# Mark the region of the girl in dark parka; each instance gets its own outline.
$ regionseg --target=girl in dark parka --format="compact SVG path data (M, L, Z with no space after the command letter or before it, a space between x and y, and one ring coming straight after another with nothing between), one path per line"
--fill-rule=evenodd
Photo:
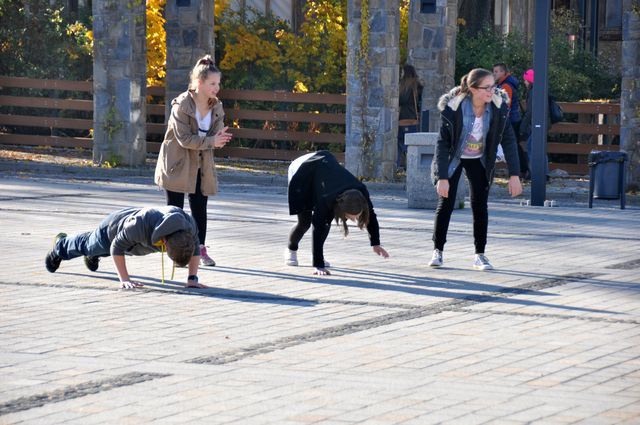
M463 77L460 85L441 97L438 106L441 111L442 122L432 166L432 178L439 196L434 222L434 231L433 235L434 249L429 266L438 267L443 264L443 251L449 224L454 205L458 183L464 168L469 183L472 212L475 249L474 269L489 270L493 267L485 255L488 224L488 210L487 206L489 189L494 176L497 148L501 144L507 161L509 175L508 190L513 197L518 196L522 191L519 175L519 161L513 128L509 123L508 95L502 90L496 89L495 80L491 72L477 67Z
M297 254L298 244L311 225L313 225L312 244L314 275L330 275L323 255L323 246L329 232L332 220L342 227L344 235L348 234L347 220L355 221L360 229L367 227L373 252L385 258L390 257L385 249L380 246L379 225L367 190L364 184L338 163L335 157L329 151L320 151L299 157L289 166L289 180L288 197L290 214L298 216L298 222L290 231L288 247L285 251L285 264L292 266L298 266Z

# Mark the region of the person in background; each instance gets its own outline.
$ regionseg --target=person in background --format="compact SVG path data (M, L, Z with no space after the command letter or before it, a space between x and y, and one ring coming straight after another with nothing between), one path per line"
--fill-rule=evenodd
M164 140L160 149L155 175L155 182L166 191L166 204L184 208L184 195L188 194L191 213L197 224L199 240L200 259L202 266L215 266L215 261L209 256L205 245L207 229L207 207L208 197L217 194L217 181L213 149L224 147L231 137L223 123L224 114L222 104L217 95L220 89L221 73L215 65L211 56L207 55L198 60L191 73L189 88L171 102L172 107Z
M510 107L509 114L509 118L510 122L513 127L515 136L519 134L519 129L521 121L518 92L519 82L509 71L506 63L496 63L493 67L493 75L495 79L497 88L503 89L507 94L509 98L508 105ZM526 153L521 144L517 143L521 177L528 175L528 158Z
M405 64L402 69L402 73L399 85L399 114L397 144L397 159L396 166L399 168L406 166L406 154L407 150L404 141L405 134L410 133L416 133L419 129L419 124L423 86L418 78L415 68L409 64Z
M534 73L533 69L529 69L522 75L525 83L526 95L526 109L524 112L520 127L519 138L520 141L526 141L527 150L529 162L529 172L532 168L532 150L533 146L532 131L532 114L533 110L532 106L533 102L534 82ZM545 175L549 180L549 159L545 151L544 168ZM550 127L549 117L547 115L548 127ZM526 177L530 177L530 174Z

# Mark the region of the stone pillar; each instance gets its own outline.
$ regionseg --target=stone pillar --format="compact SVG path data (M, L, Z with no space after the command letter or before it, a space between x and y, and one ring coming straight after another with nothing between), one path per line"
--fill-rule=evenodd
M429 111L429 131L437 132L439 128L439 112L437 108L437 103L440 96L455 86L455 51L457 27L457 0L437 0L436 13L426 14L420 12L420 2L411 2L409 14L408 29L408 62L414 66L424 85L422 101L422 109Z
M622 75L621 98L621 149L627 152L629 156L629 165L627 171L627 182L630 189L640 189L640 7L635 0L623 0L622 54Z
M409 208L416 208L435 209L438 203L439 197L433 184L431 170L439 133L435 132L425 133L420 132L418 133L410 133L405 135L405 143L407 147L406 188ZM459 180L454 209L463 208L466 194L466 178L464 172Z
M347 55L347 84L346 153L345 158L346 166L355 176L380 179L388 181L393 179L397 152L398 90L399 70L399 0L348 0Z
M146 28L145 0L93 0L94 63L93 61L94 112L93 160L97 163L104 163L108 161L110 165L140 166L144 164L146 153Z
M170 111L170 101L188 88L190 72L198 59L208 53L214 58L214 0L167 0L165 11L166 44L167 48L166 57L166 92L165 96L167 108L167 116Z

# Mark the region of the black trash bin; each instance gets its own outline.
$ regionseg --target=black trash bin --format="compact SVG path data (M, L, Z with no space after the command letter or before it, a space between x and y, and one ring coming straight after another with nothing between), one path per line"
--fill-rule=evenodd
M621 203L621 209L625 209L625 164L628 158L626 152L606 151L594 151L589 154L588 163L590 170L589 208L592 208L592 204L593 198L615 200L620 199Z

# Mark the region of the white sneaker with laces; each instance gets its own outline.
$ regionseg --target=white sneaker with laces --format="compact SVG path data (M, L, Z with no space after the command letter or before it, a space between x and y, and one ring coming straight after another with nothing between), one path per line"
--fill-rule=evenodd
M474 269L479 270L493 270L493 267L486 256L482 253L483 254L476 254L475 256L475 260L473 266Z
M428 266L433 267L441 267L443 264L443 253L441 250L435 249L433 251L432 257L429 263L428 262Z
M288 266L298 266L297 253L297 251L289 250L291 249L286 248L284 253L285 259L285 264Z

